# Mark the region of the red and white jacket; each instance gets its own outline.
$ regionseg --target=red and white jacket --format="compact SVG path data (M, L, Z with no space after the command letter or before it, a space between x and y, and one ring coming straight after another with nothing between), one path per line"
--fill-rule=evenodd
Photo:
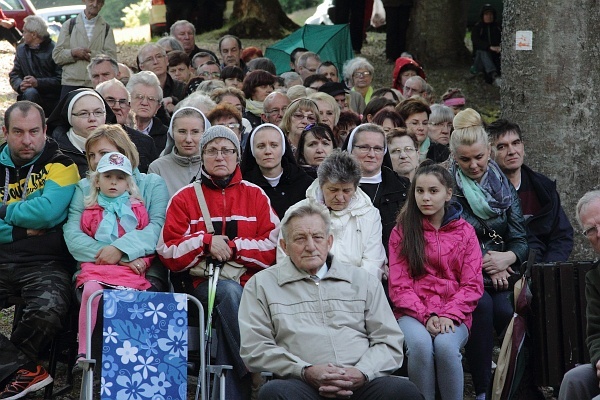
M268 198L261 188L243 179L238 165L232 178L225 188L221 188L203 171L201 184L216 235L225 235L230 239L229 244L233 252L231 260L246 267L247 271L240 279L242 286L255 273L274 264L276 255L276 246L280 221L272 209ZM186 270L196 265L208 255L213 235L207 233L205 224L193 184L184 187L174 194L167 207L165 222L157 246L157 251L162 262L169 270L177 272ZM205 279L194 277L194 287Z

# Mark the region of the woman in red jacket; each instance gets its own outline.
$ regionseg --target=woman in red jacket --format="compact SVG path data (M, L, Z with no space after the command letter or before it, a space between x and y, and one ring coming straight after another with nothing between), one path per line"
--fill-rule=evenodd
M237 135L231 129L217 124L203 132L182 132L188 135L200 135L200 149L202 168L199 181L186 186L175 193L168 205L164 224L157 246L157 251L162 262L168 269L178 274L171 274L171 280L178 290L182 290L195 296L207 307L208 299L208 282L205 277L206 266L212 263L222 264L216 290L214 318L218 326L216 360L216 365L232 365L234 369L226 374L225 381L227 400L240 400L249 398L250 375L239 354L240 340L238 313L243 287L252 275L274 264L279 230L279 220L272 208L269 199L260 187L243 180L239 164L241 151ZM196 193L201 193L206 202L205 213L201 207ZM213 230L206 226L209 219L212 223Z
M453 178L445 168L427 160L417 169L407 201L398 216L398 223L392 232L389 244L389 279L390 295L399 325L404 334L409 359L408 374L427 400L435 400L436 377L442 400L463 400L463 374L460 350L467 341L471 324L471 314L483 292L481 249L473 227L460 217L462 209L458 203L451 203Z

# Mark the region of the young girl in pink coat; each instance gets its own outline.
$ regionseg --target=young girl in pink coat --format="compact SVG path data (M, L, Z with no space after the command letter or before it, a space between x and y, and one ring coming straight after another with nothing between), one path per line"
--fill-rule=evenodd
M89 195L84 200L85 207L81 219L81 230L102 243L110 244L127 232L137 229L142 229L149 224L149 218L147 210L141 200L138 187L132 177L132 167L129 159L121 153L113 152L106 154L101 158L95 171L90 174L89 178L92 185L97 190L91 190ZM81 263L81 271L76 278L76 288L83 288L82 300L79 316L79 344L78 359L85 356L86 340L86 305L91 294L106 287L117 289L127 289L146 290L152 285L145 277L145 272L153 257L144 257L117 265L108 265L85 262ZM99 297L92 302L92 330L95 326ZM79 368L77 362L74 368Z
M417 170L410 189L408 199L398 216L398 222L391 235L389 245L389 291L398 323L404 334L407 348L409 378L420 389L426 400L435 400L436 377L442 400L463 400L463 374L460 350L467 342L471 321L471 314L483 292L481 249L473 227L461 218L461 206L456 203L451 203L453 180L448 171L441 166L426 161Z

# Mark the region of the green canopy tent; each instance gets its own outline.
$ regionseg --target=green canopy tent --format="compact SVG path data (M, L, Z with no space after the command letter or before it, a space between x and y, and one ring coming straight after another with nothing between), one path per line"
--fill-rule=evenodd
M276 67L277 74L281 74L290 70L290 54L295 48L302 47L320 55L322 61L330 61L335 64L341 74L343 64L345 61L354 57L351 44L349 26L346 24L338 25L305 25L287 37L276 43L266 49L265 57L271 59Z

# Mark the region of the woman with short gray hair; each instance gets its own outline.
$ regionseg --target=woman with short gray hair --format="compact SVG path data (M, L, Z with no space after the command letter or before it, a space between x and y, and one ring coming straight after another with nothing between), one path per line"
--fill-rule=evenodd
M449 107L441 104L434 104L430 107L431 111L428 122L428 135L431 141L448 146L450 140L450 136L453 130L454 111Z
M363 57L357 57L347 61L344 65L343 70L344 78L348 86L352 87L352 91L355 91L361 94L364 99L366 104L368 104L374 91L371 85L374 77L374 67L368 60Z
M336 150L320 164L317 174L318 178L306 191L307 198L290 207L285 215L304 205L313 203L325 205L329 210L331 221L331 231L334 237L333 246L330 251L331 255L346 265L351 265L364 268L381 281L387 261L385 249L381 241L382 227L379 212L372 204L370 199L358 186L361 176L361 168L355 157L345 152ZM286 256L279 245L277 254L278 262Z

